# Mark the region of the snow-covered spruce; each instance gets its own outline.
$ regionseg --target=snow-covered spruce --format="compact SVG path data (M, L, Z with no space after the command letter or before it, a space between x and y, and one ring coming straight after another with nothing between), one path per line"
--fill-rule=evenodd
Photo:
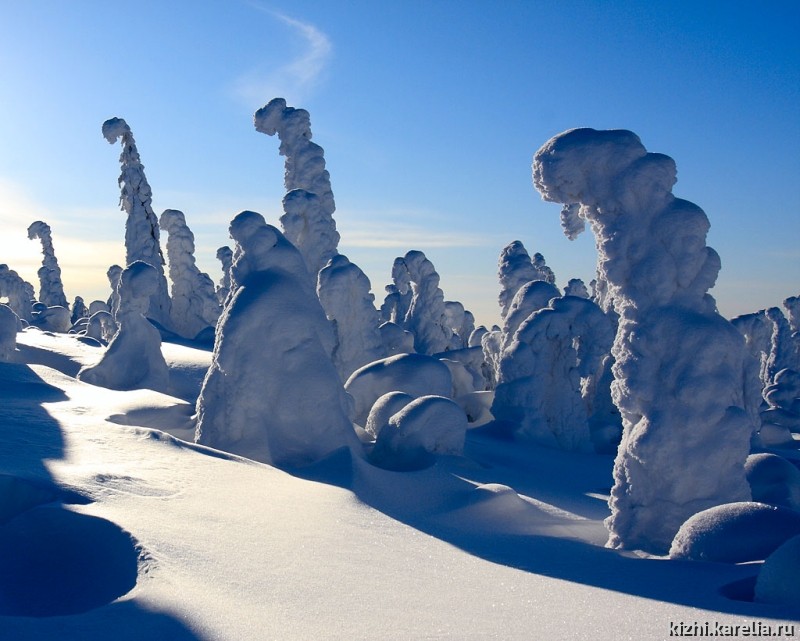
M12 362L16 348L16 340L17 334L21 329L20 319L13 311L10 307L4 304L0 304L0 362Z
M87 306L85 304L84 299L80 296L76 296L72 305L71 321L73 324L77 323L80 319L84 318L88 318L89 315Z
M683 522L693 514L719 504L749 500L750 492L743 472L753 427L745 409L757 393L744 378L746 352L742 335L716 312L714 299L707 293L720 269L720 257L704 243L710 222L703 211L693 203L675 198L671 191L676 179L676 164L667 155L648 153L635 134L625 130L605 131L574 129L552 138L534 155L533 180L544 199L569 206L591 224L598 251L598 280L608 288L606 294L620 318L613 350L614 366L613 398L622 415L624 431L614 468L614 482L610 502L612 513L607 520L611 547L637 548L664 553Z
M342 380L345 381L355 370L368 363L386 357L386 353L379 328L379 314L374 305L374 297L369 279L358 266L352 263L343 254L336 254L318 274L317 294L328 319L332 324L336 337L336 346L333 353L333 361Z
M32 303L35 297L34 287L29 283L20 277L18 273L10 268L5 264L0 264L0 297L5 297L9 308L21 319L28 323L32 320Z
M793 333L800 332L800 296L793 296L786 298L783 302L783 307L787 310L788 322Z
M216 289L216 293L217 299L220 305L224 305L230 292L231 284L231 269L233 258L233 252L229 246L223 246L217 249L216 258L220 261L223 274Z
M738 329L745 339L746 347L751 356L753 362L751 366L757 368L757 374L762 388L767 386L771 382L768 372L768 360L772 348L773 322L767 317L766 310L761 310L757 312L741 315L731 319L731 323Z
M529 316L519 327L509 345L503 350L499 368L499 377L491 412L498 420L506 420L517 425L516 434L549 447L590 452L594 450L589 421L592 412L596 382L602 374L604 362L610 351L615 329L611 320L591 300L575 297L553 298L549 306Z
M445 301L445 313L446 325L453 332L449 349L452 350L457 350L468 347L469 338L475 328L475 321L474 316L470 311L465 309L462 303L455 301Z
M582 298L590 298L589 292L582 279L574 278L569 280L567 284L564 288L564 296L574 296Z
M501 311L501 318L505 319L517 291L528 282L540 280L546 280L542 271L533 262L522 242L515 240L504 247L498 260L498 276L500 283L500 292L498 299Z
M164 272L164 260L159 241L159 224L151 205L152 194L131 130L123 118L111 118L103 123L102 134L111 145L120 140L122 149L120 157L121 173L118 182L121 188L120 207L127 215L125 230L126 264L129 265L136 261L142 261L153 266L157 273L157 286L150 296L150 303L144 315L165 327L170 328L170 303L167 282Z
M329 174L325 168L324 149L312 141L309 111L288 107L284 98L275 98L255 113L254 122L257 131L272 136L277 134L280 140L279 153L286 158L284 182L287 193L283 201L284 214L280 219L286 238L296 246L306 262L310 274L314 277L337 252L339 237L333 217L335 206Z
M106 307L104 311L109 311L115 318L119 307L119 284L123 268L115 264L109 267L106 273L111 289L111 293L106 303ZM99 301L93 301L89 309L90 315L100 310L93 305Z
M118 329L99 362L94 366L81 369L77 377L85 382L112 389L125 390L144 388L166 392L168 388L169 371L161 351L161 340L159 331L145 317L153 295L159 288L159 274L154 267L142 261L135 261L122 272L119 287L120 304L117 316ZM91 316L90 325L95 317Z
M208 275L198 269L194 255L195 246L193 234L186 223L184 214L180 211L168 208L162 214L159 221L161 228L168 233L166 247L169 264L169 276L172 284L170 313L173 329L180 335L186 338L194 338L202 331L209 327L214 327L221 311L213 282Z
M212 363L206 375L197 403L196 442L275 465L300 465L314 462L342 447L356 444L356 437L348 417L349 400L329 356L334 342L330 325L313 290L302 257L285 237L255 212L242 212L231 222L230 233L236 243L232 271L232 294L218 323Z
M779 307L770 307L765 312L766 316L772 325L772 334L770 344L770 349L766 365L766 380L772 382L779 371L787 368L800 372L800 354L797 349L798 345L793 338L790 324Z
M109 344L117 332L118 327L111 313L105 310L98 310L89 316L85 333L87 337L92 338L103 344Z
M34 221L27 229L29 239L39 239L41 243L43 256L42 265L37 272L40 282L39 300L48 306L57 306L68 308L68 302L65 294L60 270L53 246L51 229L49 225L42 221Z
M446 351L449 347L452 337L452 331L448 326L443 293L439 286L440 278L433 265L420 250L411 250L402 257L395 259L392 272L394 283L400 295L405 295L410 288L412 295L408 310L403 321L404 328L414 334L414 345L417 353L428 355Z

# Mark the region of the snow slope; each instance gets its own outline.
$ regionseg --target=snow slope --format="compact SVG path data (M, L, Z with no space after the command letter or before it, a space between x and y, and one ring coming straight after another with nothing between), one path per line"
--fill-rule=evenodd
M718 621L729 624L797 622L800 611L728 598L751 590L758 567L669 560L604 549L612 457L558 451L504 441L491 425L468 432L464 457L443 457L430 469L403 473L381 470L343 450L313 467L290 473L180 440L191 437L193 403L153 391L111 391L75 381L73 372L97 358L96 348L73 339L30 330L19 334L18 359L40 364L0 363L0 524L0 640L105 640L426 639L668 639L671 622ZM186 384L202 359L200 350L165 344L166 361Z

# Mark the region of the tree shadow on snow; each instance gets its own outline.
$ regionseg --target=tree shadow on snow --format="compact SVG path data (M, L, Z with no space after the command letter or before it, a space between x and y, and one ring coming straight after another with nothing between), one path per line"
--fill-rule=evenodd
M442 459L432 468L414 472L393 472L378 468L342 449L329 459L309 468L290 471L297 476L350 489L362 502L396 520L490 562L549 577L645 598L724 613L761 618L793 619L798 613L784 607L748 602L746 595L758 571L758 565L734 565L647 558L603 547L604 539L591 542L569 534L570 522L534 532L514 527L515 510L530 508L516 493L497 485L476 489L476 483L521 483L526 471L485 462L476 464L474 447L468 446L469 459ZM570 492L576 493L583 482L583 500L567 501L560 507L552 479L540 498L536 496L536 473L532 471L524 492L515 484L514 489L527 495L593 520L594 530L607 509L602 500L588 498L603 489L596 473L563 479ZM573 454L539 449L542 462L549 457L554 467ZM504 447L511 464L517 464L520 453ZM498 454L494 453L487 457L496 463ZM545 467L544 473L549 474L553 471Z

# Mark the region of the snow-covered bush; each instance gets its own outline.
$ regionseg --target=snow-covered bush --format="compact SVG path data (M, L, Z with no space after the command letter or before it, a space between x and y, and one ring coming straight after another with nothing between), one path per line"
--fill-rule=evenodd
M755 428L747 412L758 392L744 379L746 352L741 334L715 311L715 301L707 292L714 283L721 265L718 254L704 243L710 222L700 208L671 194L677 175L674 161L666 155L649 153L633 132L574 129L552 138L536 153L533 166L534 184L545 200L561 203L591 225L598 251L598 287L620 317L613 353L613 398L622 415L624 431L615 465L609 520L610 546L665 552L681 524L695 512L720 504L750 499L750 492L744 474L744 461L749 452L750 437Z
M379 327L383 348L387 356L393 356L399 354L406 354L414 352L414 335L406 330L395 322L388 321L382 323Z
M574 296L582 298L590 298L590 294L583 281L577 277L569 280L567 284L564 288L564 296Z
M800 470L785 458L769 453L751 454L747 459L745 465L746 476L751 489L753 501L787 507L800 510Z
M432 395L426 395L412 401L391 417L378 434L376 442L369 459L378 466L394 470L417 470L431 465L435 460L435 455L459 455L463 453L464 443L467 426L467 418L463 410L454 402L448 398Z
M103 344L108 344L117 332L118 326L110 312L103 310L98 310L89 317L86 328L85 335L90 338L92 338Z
M358 266L352 263L341 253L331 259L318 275L317 293L328 320L331 322L336 336L336 344L333 354L333 361L343 382L358 368L387 355L379 328L379 315L374 305L374 300L369 279Z
M102 130L103 135L110 145L121 140L122 151L120 156L121 172L118 182L121 188L120 207L127 215L125 233L126 264L129 266L136 261L142 261L153 266L157 273L156 287L149 297L151 301L145 314L165 327L170 327L170 302L167 283L163 267L165 262L159 243L159 227L157 218L152 208L152 191L144 172L137 147L130 128L123 118L111 118L103 123ZM112 304L112 313L117 314Z
M694 514L679 528L669 551L669 557L679 559L728 563L739 563L765 559L790 538L800 534L800 511L754 502L737 502L715 506Z
M365 425L369 412L376 400L388 392L401 391L417 398L426 395L449 396L452 392L452 379L449 368L437 358L420 354L400 354L379 360L361 367L352 374L345 384L345 389L354 399L354 421L361 426Z
M242 212L231 222L230 233L236 243L232 271L232 292L218 324L212 361L197 402L196 442L275 465L300 465L314 462L338 449L356 443L355 434L348 417L349 401L329 354L334 342L331 329L313 289L303 260L299 253L277 229L265 223L263 217L253 212Z
M65 307L61 306L45 306L43 309L32 312L31 324L38 327L42 330L61 333L67 333L71 329L72 324L69 310Z
M17 334L21 329L20 319L11 308L4 304L0 304L0 362L11 362L16 349L16 340Z
M415 399L415 397L404 392L396 391L392 391L381 396L375 401L370 410L364 428L372 437L377 437L392 416L398 412Z
M39 239L41 243L43 256L42 265L37 272L40 280L40 287L39 300L49 307L56 306L67 308L68 304L64 291L60 268L55 254L50 226L42 221L34 221L27 229L29 239Z
M208 275L198 269L194 255L194 235L186 224L184 214L179 210L167 209L161 214L160 225L168 234L166 247L169 264L169 276L172 284L170 313L173 330L184 338L194 338L204 329L215 326L221 310L213 282Z
M594 397L586 392L595 388L590 382L598 379L614 338L614 325L595 303L587 299L575 297L553 298L549 306L530 315L520 326L510 344L503 350L500 362L498 383L491 412L498 419L517 424L516 434L546 446L570 450L594 451L589 422Z
M756 582L754 593L754 601L762 603L768 603L787 606L800 609L800 553L800 534L789 539L767 557L760 570Z
M77 377L82 381L110 389L125 390L144 388L160 391L167 391L169 375L167 365L161 352L161 339L159 331L145 317L153 296L158 290L160 279L158 271L152 266L142 261L135 261L122 272L119 287L120 304L116 320L119 328L97 364L80 370ZM91 327L96 315L89 318Z

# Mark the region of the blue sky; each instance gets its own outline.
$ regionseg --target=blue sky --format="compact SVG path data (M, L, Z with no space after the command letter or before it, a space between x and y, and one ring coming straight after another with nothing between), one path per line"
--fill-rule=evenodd
M314 140L324 148L336 199L342 251L366 271L380 303L394 257L410 249L422 249L437 267L446 299L461 300L485 324L498 320L496 258L504 245L516 239L544 255L562 285L571 277L592 278L596 255L590 232L572 243L561 234L557 205L542 202L530 183L531 155L552 136L574 126L634 130L648 149L674 157L680 177L673 193L701 205L712 222L709 242L722 256L723 269L714 292L723 314L730 316L777 304L800 291L800 7L797 2L639 2L574 0L513 2L227 1L143 1L119 6L96 0L0 2L0 259L35 283L40 256L37 243L26 239L27 224L41 218L51 225L69 299L107 297L106 267L123 259L124 214L118 210L118 146L110 147L99 133L102 122L113 115L125 118L133 130L154 194L154 210L182 209L197 238L199 264L217 281L216 247L228 243L227 224L241 209L256 209L277 225L283 191L283 160L278 154L278 141L253 131L252 113L276 95L311 112Z

